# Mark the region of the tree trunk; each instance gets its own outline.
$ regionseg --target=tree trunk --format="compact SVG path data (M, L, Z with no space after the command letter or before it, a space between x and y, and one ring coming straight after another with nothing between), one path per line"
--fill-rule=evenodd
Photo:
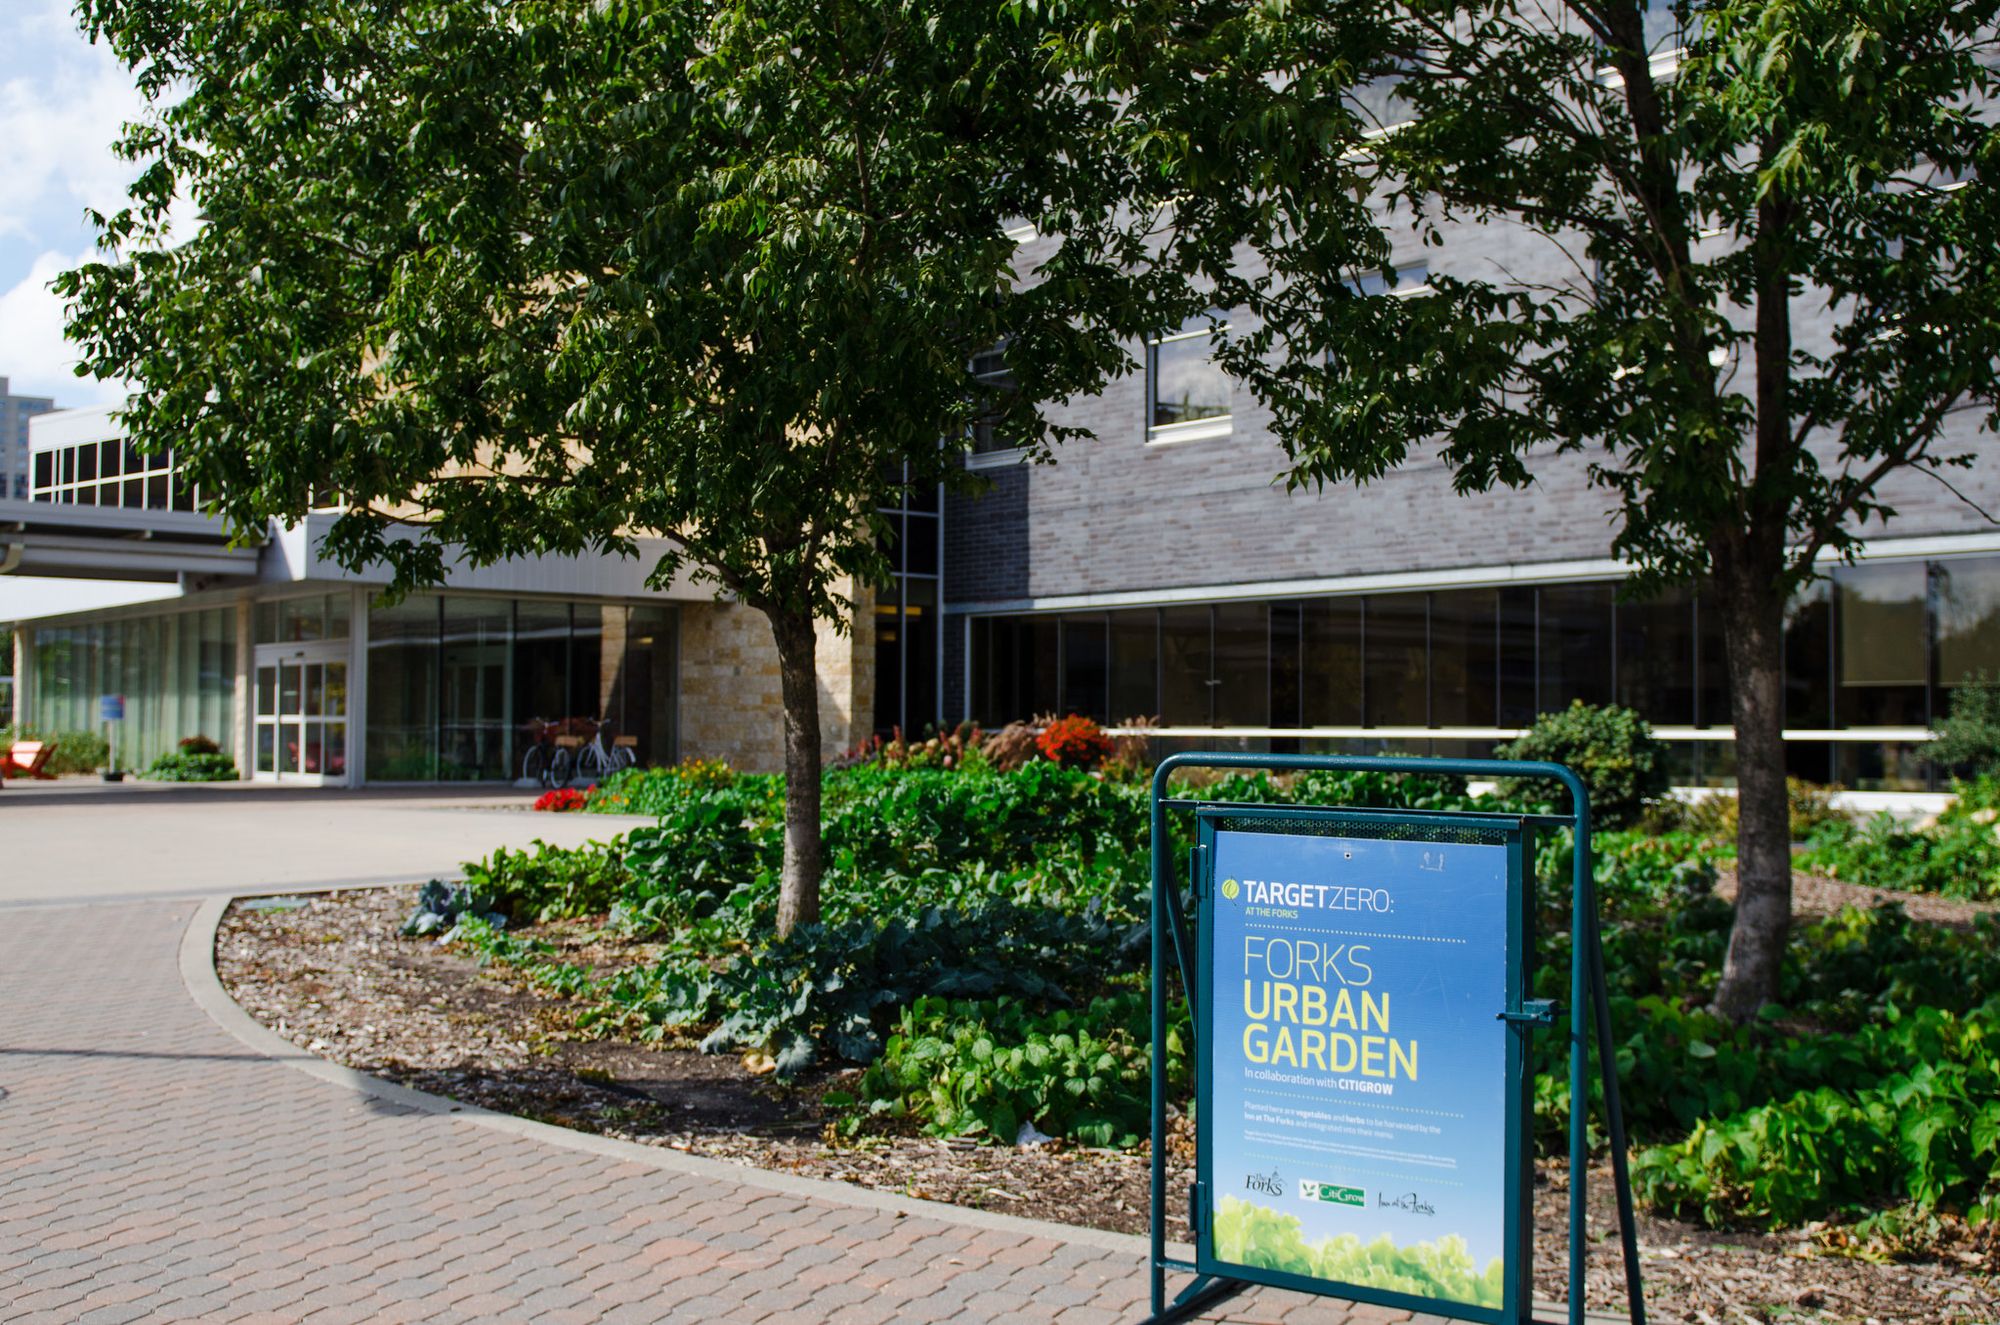
M822 866L821 809L821 740L814 623L810 612L767 609L780 661L785 735L785 835L777 924L779 937L787 936L796 926L819 921Z
M1722 615L1732 688L1739 808L1737 843L1738 894L1722 979L1714 999L1715 1011L1737 1022L1749 1020L1776 992L1791 920L1790 824L1783 738L1784 715L1783 634L1785 602L1777 566L1739 552L1716 558L1714 590Z

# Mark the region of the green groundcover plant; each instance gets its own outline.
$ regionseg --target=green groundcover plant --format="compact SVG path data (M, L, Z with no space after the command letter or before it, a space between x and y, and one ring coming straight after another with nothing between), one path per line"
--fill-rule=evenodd
M600 846L502 851L467 868L464 890L428 896L422 931L444 934L564 1002L574 1031L736 1053L792 1082L829 1067L863 1070L819 1085L823 1108L848 1137L886 1128L1011 1143L1024 1124L1080 1145L1140 1145L1148 1122L1149 826L1145 785L1039 760L1007 772L967 759L955 767L866 762L828 772L822 790L828 874L823 920L774 937L784 802L778 780L706 764L621 773L590 797L657 820ZM1741 1026L1708 1012L1728 940L1731 908L1713 892L1731 848L1701 826L1666 830L1599 832L1596 872L1637 1191L1652 1208L1722 1226L1777 1226L1905 1211L1981 1224L1996 1214L2000 1074L1992 1047L2000 1010L2000 922L1955 929L1914 922L1894 906L1844 912L1793 928L1775 1005ZM1488 810L1531 809L1540 790L1473 797L1456 778L1318 773L1294 777L1229 775L1202 787L1213 799ZM1537 838L1536 994L1566 1002L1570 839L1553 831ZM1859 881L1934 883L1925 849L1819 814L1815 851L1844 842ZM1452 1260L1450 1250L1300 1245L1282 1253L1389 1278L1427 1264L1471 1294L1487 1271ZM1535 1039L1537 1139L1558 1151L1570 1108L1561 1025ZM1989 831L2000 788L1981 782L1933 828L1896 830L1927 842ZM1188 1107L1186 1009L1176 1004L1167 1067L1174 1100ZM592 943L593 964L574 963L536 927L559 920ZM1263 1229L1259 1246L1288 1247L1279 1230Z
M1885 813L1861 824L1837 820L1820 825L1807 840L1807 850L1795 859L1798 867L1844 880L1904 891L1932 893L1967 899L2000 898L2000 774L1955 784L1956 800L1932 820L1911 825Z

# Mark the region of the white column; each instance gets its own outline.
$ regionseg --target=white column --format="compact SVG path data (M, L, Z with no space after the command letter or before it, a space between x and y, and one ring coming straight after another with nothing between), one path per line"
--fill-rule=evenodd
M13 675L12 710L10 721L17 727L26 723L32 710L31 692L35 681L33 673L33 626L17 624L13 634Z
M245 596L235 603L235 626L236 652L233 700L237 719L230 742L230 751L242 778L249 781L255 777L254 761L255 745L254 738L255 716L253 600Z

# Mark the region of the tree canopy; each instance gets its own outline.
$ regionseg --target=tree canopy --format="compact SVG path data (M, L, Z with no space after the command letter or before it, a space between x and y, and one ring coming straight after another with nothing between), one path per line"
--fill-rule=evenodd
M1129 363L1123 340L1177 314L1174 295L1143 260L1144 180L1114 142L1116 106L1043 56L1044 20L1032 7L889 0L528 0L316 0L276 7L253 0L85 0L85 19L139 74L154 110L124 143L140 170L129 209L102 220L110 256L63 279L88 370L136 384L124 419L142 444L169 446L222 515L245 530L335 504L329 551L348 566L386 562L400 587L440 581L454 557L481 564L523 554L632 551L640 534L667 540L655 580L685 571L769 615L783 666L792 816L781 928L817 914L819 745L812 620L843 618L846 585L881 580L888 527L875 513L889 474L922 484L971 482L957 460L970 424L984 419L1034 451L1067 437L1043 407L1100 386ZM1038 270L1018 271L1012 225L1066 237ZM999 346L1012 381L974 378L970 360ZM184 239L172 231L177 199L199 207L200 228Z
M2000 218L1989 176L2000 147L1992 98L1997 4L1928 0L1885 6L1859 0L1489 1L1385 6L1362 0L1292 0L1203 24L1160 23L1151 41L1131 41L1120 73L1190 188L1243 200L1187 236L1185 261L1211 274L1241 316L1224 359L1272 410L1295 487L1370 480L1419 455L1441 457L1461 491L1527 484L1572 453L1608 501L1612 550L1634 568L1630 591L1698 583L1721 610L1730 663L1742 814L1740 903L1718 1006L1743 1017L1773 992L1789 914L1782 667L1783 617L1790 595L1894 514L1891 483L1913 477L1954 491L1995 425L2000 367ZM1442 250L1413 297L1381 298L1391 265ZM1225 150L1230 142L1258 144L1254 161Z

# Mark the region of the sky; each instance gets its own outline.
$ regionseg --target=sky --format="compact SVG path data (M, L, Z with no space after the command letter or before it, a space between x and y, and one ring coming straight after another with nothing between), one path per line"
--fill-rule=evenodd
M130 76L106 48L86 41L69 10L73 0L0 0L0 372L16 394L52 397L60 408L118 403L119 386L75 377L75 350L64 340L62 303L48 287L57 273L94 257L95 233L84 214L87 207L109 212L120 203L134 169L111 151L123 123L141 115L143 104ZM171 595L173 587L10 577L0 581L0 621Z
M116 403L117 386L74 377L75 350L63 339L61 302L48 287L58 272L93 258L95 233L83 214L88 206L109 212L119 204L134 169L111 151L122 124L139 116L144 105L129 74L104 46L94 46L80 33L67 0L0 0L0 371L16 394L51 396L62 407Z

